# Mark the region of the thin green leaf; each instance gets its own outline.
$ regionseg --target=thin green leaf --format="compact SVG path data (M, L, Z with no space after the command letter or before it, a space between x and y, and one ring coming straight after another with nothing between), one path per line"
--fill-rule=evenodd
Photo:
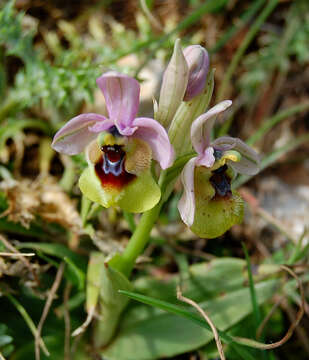
M257 12L265 2L267 0L256 0L258 1L253 1L248 8L237 20L237 22L228 28L228 29L220 38L213 47L208 50L210 54L218 52L235 34L245 27L248 22L253 18Z
M252 306L253 310L253 314L255 319L255 326L257 330L259 326L262 318L260 309L258 305L257 297L255 289L255 286L253 278L251 263L249 255L245 244L243 243L242 242L243 251L244 251L247 264L248 276L250 292ZM267 355L266 354L263 350L262 355L263 359L267 359Z
M74 283L76 284L79 291L83 290L85 287L85 282L86 274L78 267L75 264L69 257L64 257L64 261L68 264L68 268L71 273L72 274L74 279Z
M17 248L20 249L26 248L35 250L39 250L49 255L51 255L61 259L65 261L65 257L69 259L74 263L76 267L82 269L80 270L86 271L87 263L85 258L75 253L62 244L44 243L36 243L28 242L26 243L22 243L18 244Z
M37 329L33 321L30 316L26 310L18 300L10 294L6 294L6 296L11 302L15 307L21 315L28 326L30 330L34 337L38 336L37 335ZM45 353L48 354L50 354L49 353L42 339L40 339L40 346Z

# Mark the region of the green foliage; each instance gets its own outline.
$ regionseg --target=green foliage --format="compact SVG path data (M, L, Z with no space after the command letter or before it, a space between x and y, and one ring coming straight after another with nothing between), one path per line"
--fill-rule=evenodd
M109 247L109 239L127 239L129 230L134 233L140 222L131 212L123 215L118 211L104 211L83 201L81 216L88 228L77 233L44 221L38 216L29 228L0 216L0 229L18 251L34 251L35 257L27 258L36 276L19 259L0 257L0 305L2 313L0 328L0 354L16 360L34 359L34 335L56 270L61 262L65 262L65 269L61 283L42 330L42 338L51 354L49 358L41 352L41 359L65 359L64 346L69 337L71 349L76 347L75 340L69 336L84 320L91 305L95 308L95 323L108 302L107 308L118 307L117 317L130 298L134 299L124 311L112 342L97 355L93 346L94 333L89 328L75 350L74 360L87 360L100 355L108 360L157 359L197 350L206 358L219 357L208 325L191 308L176 300L176 286L182 284L184 295L199 303L218 327L221 339L226 341L225 353L228 359L258 359L261 355L260 351L235 343L230 336L254 337L262 316L270 311L272 296L279 293L281 282L275 270L275 264L305 262L308 256L309 246L300 239L298 244L284 245L264 261L269 265L258 266L259 274L270 268L266 275L272 279L260 278L253 270L248 274L245 261L237 258L217 258L207 263L199 261L199 254L185 254L172 247L167 241L191 251L206 248L198 239L196 248L191 242L183 244L167 232L161 231L164 225L177 228L179 219L177 205L180 195L180 191L173 193L160 215L158 232L153 234L150 247L152 263L143 266L142 271L134 273L134 292L117 292L118 288L131 290L130 285L119 276L103 268L103 254L98 255L99 260L95 269L86 264L96 246ZM190 0L187 15L180 15L178 24L168 18L161 33L154 31L148 19L138 10L135 15L136 27L132 30L108 16L101 22L106 1L95 15L91 5L82 26L74 19L57 21L51 31L42 26L39 32L37 21L17 9L13 1L5 1L0 11L0 102L0 155L2 160L9 147L11 151L6 164L0 166L1 181L14 179L18 182L24 175L15 165L15 146L34 135L50 142L54 133L67 119L80 113L83 106L94 101L96 86L95 80L107 67L136 75L152 58L167 59L176 38L183 34L182 46L190 45L197 34L200 20L217 19L213 24L221 29L215 35L219 40L212 47L210 53L216 53L217 73L220 79L223 66L218 56L229 52L228 45L236 43L241 30L250 30L267 2L263 0L247 1L239 16L235 7L231 11L226 0ZM288 73L292 66L305 66L309 60L307 41L309 35L308 4L305 0L279 5L287 10L285 27L277 22L279 11L268 18L270 26L260 21L237 60L237 81L240 103L249 104L263 86L274 75ZM258 130L249 136L248 143L255 144L284 119L309 109L306 102L289 107L262 121ZM70 165L63 162L64 172L61 184L74 200L77 208L80 197L75 188L76 172L81 172L87 165L83 154L73 157ZM308 142L309 134L304 134L279 148L268 152L262 162L262 170L277 162L282 156ZM234 234L207 244L212 255L226 253L239 257L239 248L233 240L226 248L224 241L234 238ZM284 332L286 325L282 310L278 309L264 331L268 339L277 337ZM180 157L166 174L165 187L174 182L185 164L194 154ZM108 320L96 329L97 342L112 334L119 317ZM284 289L292 304L300 302L296 281L292 279ZM61 167L58 159L48 159L53 174L60 177ZM2 190L0 196L0 215L11 205ZM236 189L251 178L241 175L233 185ZM8 269L21 269L22 275L6 275L1 271ZM8 74L12 62L17 64L16 73ZM156 9L154 1L146 1L151 11ZM0 240L0 252L9 251ZM127 56L130 61L121 63L117 61ZM224 18L233 18L226 27ZM55 173L51 164L58 160ZM135 65L131 65L131 59L138 59ZM115 251L113 247L108 249L109 255ZM94 297L85 295L94 291ZM95 287L98 278L102 283ZM116 315L111 311L106 317ZM309 277L303 276L304 284ZM37 160L32 155L30 162Z
M15 1L11 0L7 2L7 3L0 12L0 45L4 46L8 55L14 55L21 58L26 62L30 62L36 54L33 51L33 38L36 32L36 28L33 26L29 29L25 29L22 23L24 16L25 15L21 12L17 14L14 8Z
M125 312L116 339L101 353L109 360L127 360L133 358L137 360L146 360L157 359L164 356L174 356L200 347L208 343L213 339L213 335L209 330L209 325L187 306L179 305L175 297L176 285L179 281L179 276L175 275L169 280L140 279L135 283L137 291L143 293L121 292L129 297L155 307L134 304ZM202 263L191 266L187 277L182 284L184 295L198 302L201 307L205 310L217 327L223 340L231 341L227 334L223 332L239 322L243 318L252 312L249 289L243 287L245 262L239 259L222 258L206 264ZM255 285L259 304L264 302L271 297L276 286L278 280L269 280Z
M253 95L257 92L261 85L268 81L269 75L272 71L276 69L280 72L285 72L289 69L290 65L294 58L302 65L309 63L309 50L307 42L309 34L309 22L308 16L309 5L307 1L299 0L291 8L289 12L285 17L286 21L286 26L283 35L280 31L271 30L267 31L260 41L264 44L257 52L252 52L244 58L244 64L247 70L239 77L239 84L243 92Z
M14 348L14 345L12 344L13 340L12 336L8 335L8 328L5 324L1 323L0 324L0 353L4 355L2 356L9 356L12 352Z

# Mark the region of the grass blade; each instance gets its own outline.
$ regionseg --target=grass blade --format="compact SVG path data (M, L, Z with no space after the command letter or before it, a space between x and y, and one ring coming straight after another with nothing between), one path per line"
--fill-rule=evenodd
M237 66L248 47L267 18L278 4L278 0L268 0L267 4L247 33L243 41L240 46L237 50L226 72L220 87L218 91L216 102L221 101L224 97L229 83L235 71Z
M264 169L273 164L282 156L288 152L294 150L299 146L309 141L309 133L306 134L298 138L279 148L268 154L261 162L261 164L260 171L265 170ZM232 187L233 189L237 188L245 183L253 177L251 176L245 175L241 175L233 182Z
M288 108L263 121L263 122L260 128L246 141L248 145L252 145L254 144L259 140L270 130L277 124L286 118L298 113L306 110L309 109L309 102L304 102L306 103L298 104L296 105Z

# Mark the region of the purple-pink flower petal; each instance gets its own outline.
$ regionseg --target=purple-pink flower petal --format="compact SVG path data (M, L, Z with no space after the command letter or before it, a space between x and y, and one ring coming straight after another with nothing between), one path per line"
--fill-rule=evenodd
M194 175L196 163L197 158L195 157L188 161L186 165L185 165L181 174L181 180L183 185L184 191L182 196L178 203L178 209L181 217L183 221L186 225L190 227L194 223L195 205L194 182Z
M154 119L148 118L142 117L144 118L137 118L133 121L132 126L136 126L138 129L135 131L134 136L143 140L148 143L152 150L152 155L154 159L158 161L162 169L165 169L171 166L174 160L174 151L172 146L170 143L169 138L166 131L163 126Z
M214 151L213 147L210 147L206 148L203 154L198 156L197 161L196 159L196 164L200 166L204 166L209 168L213 166L215 162Z
M205 86L206 80L207 75L209 67L209 57L207 52L204 48L199 45L192 45L187 47L183 51L183 53L187 62L189 70L189 76L188 83L184 97L184 101L188 101L202 92Z
M121 134L126 128L130 128L131 125L138 112L140 87L138 81L133 78L123 74L112 71L110 71L97 78L97 83L104 95L109 116L109 117L115 124ZM127 133L122 135L128 135Z
M212 143L213 146L223 150L228 149L228 150L232 149L238 151L241 155L241 161L237 162L228 161L229 165L237 172L243 174L250 175L254 175L258 173L259 169L260 159L258 154L254 150L241 140L237 138L227 137L229 136L225 136L217 139Z
M97 114L93 113L85 113L77 116L73 118L64 125L55 135L52 144L53 149L61 153L69 155L74 155L80 153L88 144L90 142L97 137L96 133L89 130L89 129L97 124L100 124L100 126L105 126L105 124L110 124L109 120L102 115Z
M210 142L211 131L215 120L215 116L227 109L233 102L229 100L225 100L216 105L209 110L205 113L199 116L193 123L191 127L191 141L194 148L198 154L203 154L204 150L209 146Z
M113 126L114 126L114 124L112 120L108 119L104 120L106 121L101 121L96 123L93 125L88 127L89 131L96 133L99 133L107 130Z

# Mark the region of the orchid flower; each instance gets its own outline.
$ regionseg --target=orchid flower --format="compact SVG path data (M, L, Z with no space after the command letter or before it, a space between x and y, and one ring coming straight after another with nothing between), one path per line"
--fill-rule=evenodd
M81 175L79 182L80 189L87 198L106 207L118 205L126 211L135 212L142 212L150 209L160 200L160 190L153 178L150 171L151 159L157 160L163 170L173 165L174 152L165 129L154 119L143 117L137 117L139 102L140 85L135 79L123 74L111 71L98 78L97 83L103 94L106 102L108 117L93 113L82 114L73 118L56 133L52 145L56 151L70 155L78 154L85 149L88 166Z
M259 158L256 152L239 139L226 136L218 138L210 143L211 132L217 115L227 109L233 102L229 100L221 102L199 117L192 123L191 130L191 142L198 155L187 162L181 174L181 178L184 188L184 192L179 202L178 207L181 217L185 224L189 226L193 232L202 237L211 238L217 237L221 235L233 225L241 222L243 215L243 201L237 192L231 189L231 181L235 172L244 174L253 175L257 173L259 169Z

